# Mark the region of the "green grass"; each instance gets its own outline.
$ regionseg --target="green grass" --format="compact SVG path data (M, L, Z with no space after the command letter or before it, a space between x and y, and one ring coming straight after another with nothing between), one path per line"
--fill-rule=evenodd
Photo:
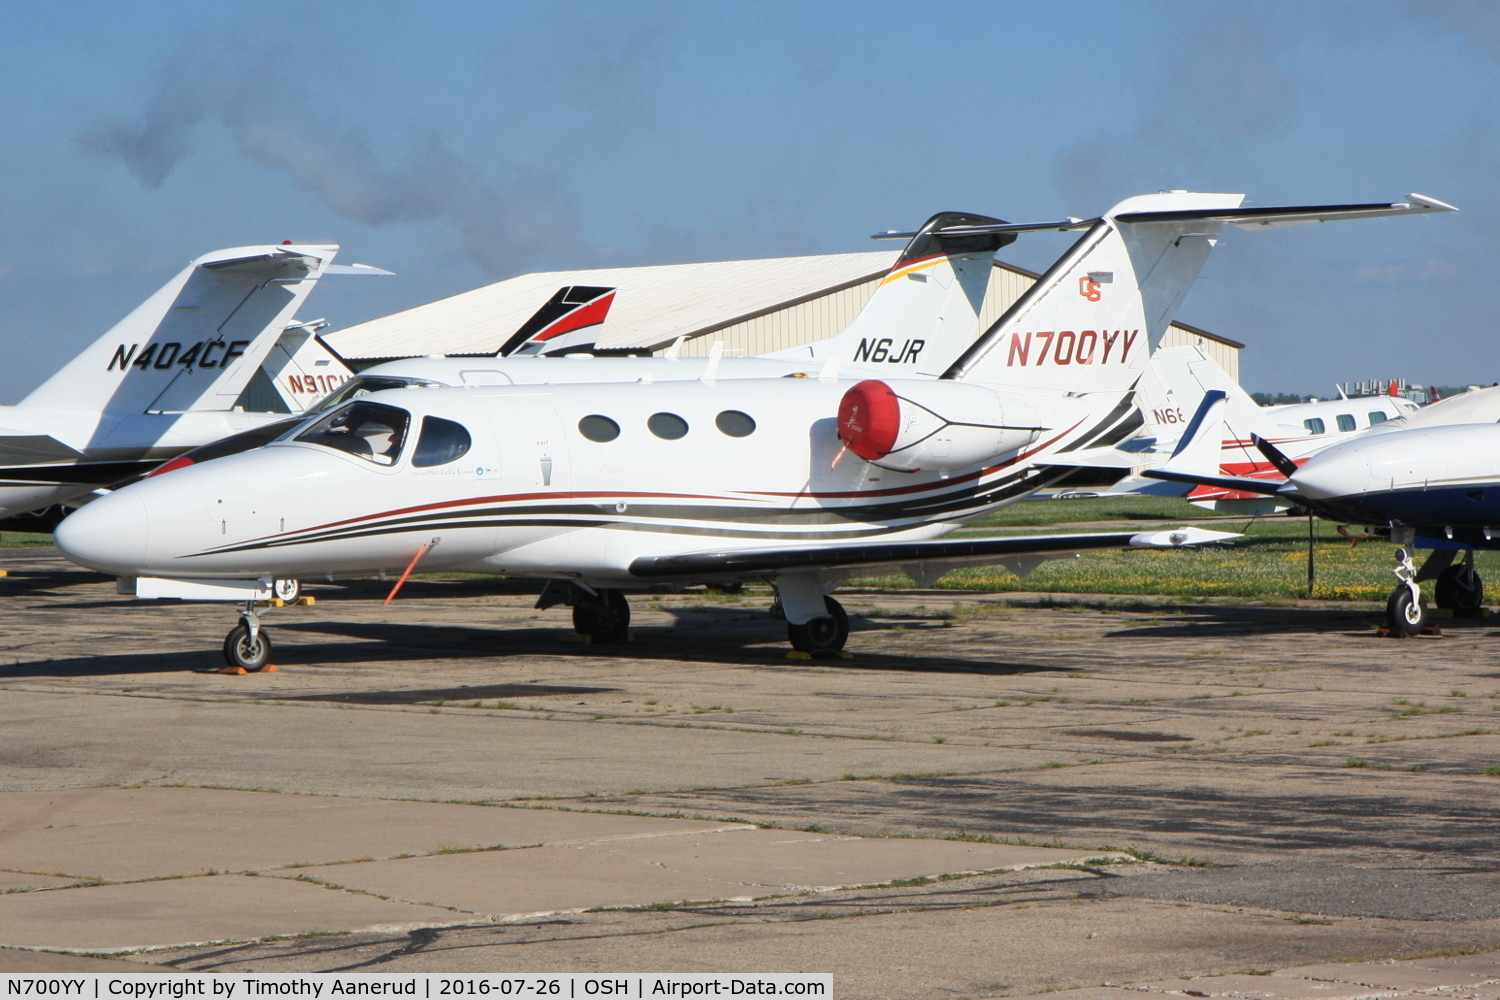
M1177 550L1105 550L1047 562L1023 580L999 566L964 568L949 573L935 585L941 589L1009 592L1129 594L1219 598L1300 598L1306 596L1307 523L1305 518L1274 517L1216 522L1210 528L1246 535L1222 546ZM1337 534L1335 524L1315 521L1316 599L1384 601L1392 591L1393 544L1374 538L1354 546ZM1117 500L1038 501L1015 504L980 523L990 527L1086 533L1100 529L1060 527L1048 530L1040 519L1043 514L1076 522L1166 516L1173 505L1203 514L1183 501L1152 498L1126 498ZM906 576L851 579L849 586L871 588L908 588L914 585ZM1482 574L1500 580L1500 553L1477 553L1476 564Z
M35 533L0 531L0 548L15 548L48 547L52 546L52 537L50 533L45 534Z

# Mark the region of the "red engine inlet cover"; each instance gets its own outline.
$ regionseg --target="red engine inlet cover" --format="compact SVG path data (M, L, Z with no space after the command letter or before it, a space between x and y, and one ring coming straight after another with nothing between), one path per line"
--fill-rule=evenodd
M888 385L878 380L865 380L850 388L841 399L838 415L838 436L857 455L869 461L875 461L888 455L897 440L900 428L900 401Z

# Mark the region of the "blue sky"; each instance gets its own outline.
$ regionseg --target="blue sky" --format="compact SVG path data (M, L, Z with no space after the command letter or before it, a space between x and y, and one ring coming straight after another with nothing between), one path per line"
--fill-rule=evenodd
M1244 192L1258 205L1392 200L1414 190L1461 206L1460 216L1344 223L1225 238L1179 317L1247 343L1241 378L1249 389L1329 393L1334 380L1398 376L1442 384L1500 381L1494 319L1500 71L1500 4L1480 3L948 3L238 3L79 3L0 6L0 52L13 96L0 106L0 227L0 401L13 402L197 255L220 247L295 239L343 243L343 259L389 267L399 278L325 281L302 312L343 326L529 270L866 250L873 231L914 225L938 210L972 210L1017 221L1095 214L1126 195L1167 188ZM1024 238L1002 254L1022 266L1043 267L1065 244L1052 234Z

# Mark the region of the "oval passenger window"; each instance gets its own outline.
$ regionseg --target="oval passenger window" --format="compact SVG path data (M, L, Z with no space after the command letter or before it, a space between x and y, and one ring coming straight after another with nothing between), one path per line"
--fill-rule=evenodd
M745 437L753 433L756 428L756 423L749 415L739 411L727 410L719 413L715 420L716 425L721 432L732 437Z
M582 418L579 422L578 427L579 431L586 439L602 443L614 440L620 435L620 426L610 418L600 415L590 415Z
M647 422L648 428L657 437L669 440L676 440L685 436L688 432L689 427L686 421L678 415L664 412L659 412L649 417Z
M456 422L427 415L422 421L421 431L411 463L414 467L432 467L452 462L465 454L471 446L471 437L465 428Z

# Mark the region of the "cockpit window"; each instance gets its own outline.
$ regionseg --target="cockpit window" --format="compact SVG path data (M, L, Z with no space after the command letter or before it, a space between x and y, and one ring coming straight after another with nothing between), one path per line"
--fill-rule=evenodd
M323 399L313 408L312 413L327 412L342 404L377 391L404 388L413 384L421 384L409 379L401 378L366 376L357 376Z
M471 447L471 438L464 426L446 419L426 415L422 421L422 427L411 464L415 467L428 467L446 464L463 456Z
M297 441L322 445L352 454L379 465L392 466L399 457L410 419L409 412L396 407L357 400L330 413L297 437Z

